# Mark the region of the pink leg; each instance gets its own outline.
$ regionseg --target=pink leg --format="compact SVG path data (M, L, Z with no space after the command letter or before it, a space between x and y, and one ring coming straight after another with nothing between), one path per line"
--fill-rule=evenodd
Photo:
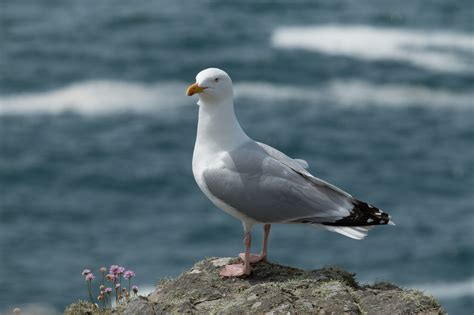
M266 261L267 255L267 249L268 241L271 225L272 224L265 224L264 227L264 236L263 240L262 251L260 255L250 254L249 262L252 263L256 263L262 261ZM243 261L247 261L245 259L245 253L240 253L239 256Z
M225 277L237 277L246 275L246 276L250 275L251 270L250 263L250 254L251 240L251 236L250 231L245 232L245 236L244 240L246 249L245 251L244 262L243 264L237 264L227 265L221 270L220 275L220 276Z
M268 240L270 232L271 224L265 224L264 227L264 236L263 243L262 252L261 256L263 260L266 260L267 256L267 250Z

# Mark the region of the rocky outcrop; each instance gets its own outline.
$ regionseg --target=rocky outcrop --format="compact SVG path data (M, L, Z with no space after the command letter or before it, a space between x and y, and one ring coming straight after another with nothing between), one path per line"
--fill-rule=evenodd
M121 314L216 313L224 314L233 313L309 314L408 314L444 314L442 307L434 298L419 291L403 289L389 283L378 283L371 285L359 285L356 281L354 275L336 267L329 267L317 270L307 271L265 262L255 265L251 277L239 279L223 279L218 276L220 268L234 259L228 258L211 258L197 263L191 269L175 279L163 280L149 296L135 298L125 305L121 306L117 312ZM81 314L76 310L65 314Z

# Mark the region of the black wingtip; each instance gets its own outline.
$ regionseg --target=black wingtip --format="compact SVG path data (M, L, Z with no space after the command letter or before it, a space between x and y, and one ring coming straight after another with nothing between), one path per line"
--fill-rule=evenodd
M355 199L352 200L353 206L350 215L347 216L334 222L324 222L323 225L336 226L361 226L384 225L389 224L390 220L390 216L386 213L379 209L365 202Z

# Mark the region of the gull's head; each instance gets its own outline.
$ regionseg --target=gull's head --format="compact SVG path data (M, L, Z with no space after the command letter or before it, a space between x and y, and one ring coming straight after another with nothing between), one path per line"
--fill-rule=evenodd
M228 101L232 102L233 95L232 82L231 78L225 71L215 68L208 68L198 73L196 77L196 82L188 87L186 93L189 97L197 93L199 97L198 105L207 104L219 104Z

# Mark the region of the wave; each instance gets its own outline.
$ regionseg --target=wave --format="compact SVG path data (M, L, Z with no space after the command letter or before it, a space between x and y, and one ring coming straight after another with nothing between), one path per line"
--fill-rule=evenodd
M422 290L440 299L453 299L465 297L474 297L474 277L466 280L457 282L439 283L432 283L422 284L414 286L408 286L414 289Z
M46 113L55 114L70 111L85 114L104 114L122 112L147 112L154 111L158 108L170 107L184 103L187 99L184 94L184 84L174 82L150 84L120 81L100 80L91 80L72 84L55 90L35 93L24 93L7 96L0 96L0 114L15 114Z
M470 72L474 70L472 66L474 47L474 42L472 35L463 33L393 28L385 28L361 25L325 25L323 26L288 27L277 28L272 35L272 43L274 47L288 49L302 49L332 55L346 56L366 60L393 60L407 63L430 70L445 72Z
M413 106L422 106L432 108L440 107L453 108L461 108L472 107L473 104L474 92L456 92L445 90L428 88L423 86L417 86L397 84L375 84L364 81L341 81L337 80L315 87L298 87L255 82L239 84L236 88L236 96L262 99L270 101L298 101L321 104L329 103L344 106L390 106L394 107Z
M150 113L173 107L195 104L195 100L185 96L186 82L166 82L150 84L119 81L96 80L76 83L71 85L50 91L0 96L0 114L57 114L70 111L85 115L99 115L125 112ZM456 108L473 107L474 91L454 91L400 84L375 84L370 82L357 80L348 81L336 80L313 86L301 86L278 84L273 84L265 82L245 82L235 85L235 95L237 99L249 99L257 103L270 104L283 102L309 103L323 106L328 103L343 106L390 106L394 107L413 106Z

